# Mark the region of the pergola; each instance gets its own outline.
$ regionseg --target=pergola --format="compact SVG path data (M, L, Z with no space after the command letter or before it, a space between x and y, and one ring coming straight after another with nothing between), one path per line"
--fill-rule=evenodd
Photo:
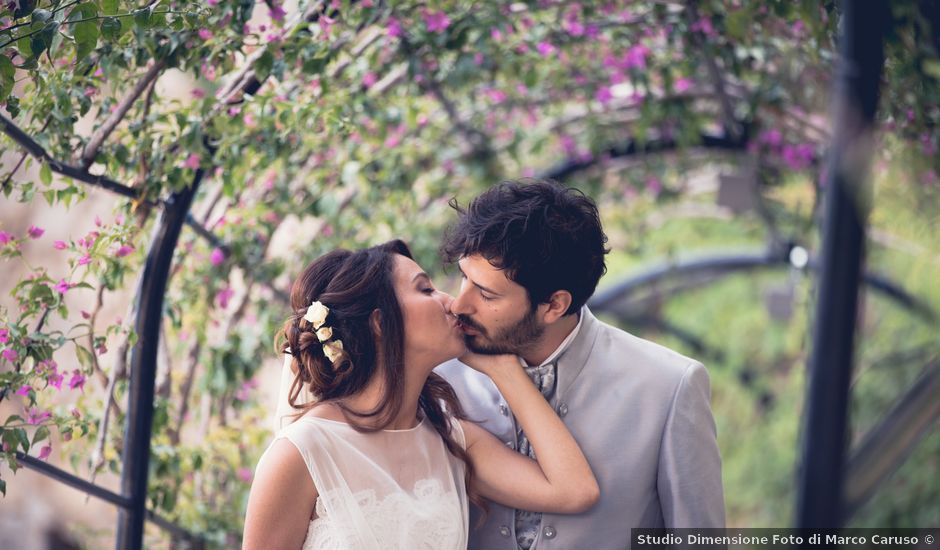
M882 38L887 31L887 1L844 2L840 61L832 110L833 137L827 160L822 250L818 256L799 261L800 242L770 242L766 251L751 255L727 254L665 264L614 284L594 296L589 305L627 321L637 320L630 312L647 297L642 291L660 292L668 284L667 295L735 273L793 267L812 271L818 279L812 350L808 366L809 379L796 518L796 527L840 527L866 501L940 415L940 401L933 398L940 389L940 365L934 363L854 451L847 457L846 428L858 296L862 289L881 293L913 314L933 323L937 318L931 308L890 280L863 268L866 211L855 198L865 185L864 159L869 157L871 144L866 139L873 131L884 58ZM147 519L179 538L200 546L201 540L146 508L158 352L164 311L164 298L181 232L186 228L223 250L226 244L192 215L190 209L202 181L211 168L200 166L187 186L147 205L161 212L150 239L145 266L136 292L134 330L140 336L130 352L130 377L120 493L113 492L21 452L16 456L25 466L121 508L116 547L122 549L140 548ZM54 172L138 201L139 191L106 177L89 174L88 165L75 166L51 157L41 144L1 114L1 129L32 156L47 163ZM744 151L748 142L748 123L734 119L729 97L724 98L720 133L700 135L699 147L722 151ZM217 113L259 90L267 77L257 75L250 61L218 96ZM680 147L674 138L623 142L610 147L607 158L663 153ZM597 164L594 159L569 159L541 174L562 181ZM473 128L457 128L483 155L487 146ZM325 15L318 5L301 15L300 21L314 22ZM696 345L695 336L664 324L661 328ZM434 91L445 110L450 106L441 89ZM207 138L204 145L211 153L214 141ZM284 291L273 289L283 300Z

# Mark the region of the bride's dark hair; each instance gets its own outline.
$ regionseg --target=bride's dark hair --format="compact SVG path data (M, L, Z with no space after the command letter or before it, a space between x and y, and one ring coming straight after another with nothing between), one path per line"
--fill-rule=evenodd
M394 240L380 245L356 251L338 249L325 254L307 266L294 282L290 298L293 312L276 336L275 345L278 351L292 355L292 370L295 375L288 394L288 402L301 416L319 403L332 402L341 409L352 427L363 432L378 431L388 426L400 412L404 390L404 322L393 283L394 254L412 258L410 250L402 240ZM466 463L468 493L473 471L466 452L456 441L446 413L464 420L466 416L453 389L441 376L432 371L419 396L419 409L441 436L450 452ZM302 318L313 301L318 301L330 309L324 325L332 328L332 340L341 340L344 348L333 361L328 359L311 323ZM383 376L384 393L378 405L371 411L354 411L346 404L347 399L365 388L374 376ZM305 386L316 399L310 403L298 404L297 399ZM373 328L373 314L377 310L378 333ZM368 425L360 423L364 419L376 419Z

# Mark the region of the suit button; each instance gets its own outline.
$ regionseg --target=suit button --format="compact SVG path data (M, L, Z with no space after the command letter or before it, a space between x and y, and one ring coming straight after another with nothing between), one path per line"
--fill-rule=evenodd
M501 536L508 538L510 535L510 531L509 527L504 525L499 528L499 532Z
M557 533L557 532L553 526L546 526L543 530L543 534L547 539L551 539L555 537Z
M500 403L499 407L499 411L501 415L506 416L508 416L509 412L508 406L504 405L506 404Z
M515 442L511 441L507 441L509 442L506 442L507 447L514 450L516 449L516 445Z
M568 408L567 404L563 403L560 403L558 407L558 411L557 411L559 416L562 417L566 416L568 412Z

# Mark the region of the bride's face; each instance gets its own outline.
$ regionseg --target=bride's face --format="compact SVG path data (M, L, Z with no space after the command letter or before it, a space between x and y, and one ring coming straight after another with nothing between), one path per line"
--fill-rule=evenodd
M404 256L395 255L394 281L397 298L401 308L404 325L405 347L405 365L419 364L426 365L430 368L462 354L465 349L463 334L458 328L455 316L451 314L450 307L453 297L435 288L428 276L416 262Z

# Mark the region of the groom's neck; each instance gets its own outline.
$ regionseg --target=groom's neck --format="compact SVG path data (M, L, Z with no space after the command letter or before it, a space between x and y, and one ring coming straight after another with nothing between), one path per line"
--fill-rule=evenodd
M539 341L529 348L523 351L520 355L528 365L540 365L550 356L575 328L578 325L579 317L576 313L559 318L556 322L546 326L543 334Z

